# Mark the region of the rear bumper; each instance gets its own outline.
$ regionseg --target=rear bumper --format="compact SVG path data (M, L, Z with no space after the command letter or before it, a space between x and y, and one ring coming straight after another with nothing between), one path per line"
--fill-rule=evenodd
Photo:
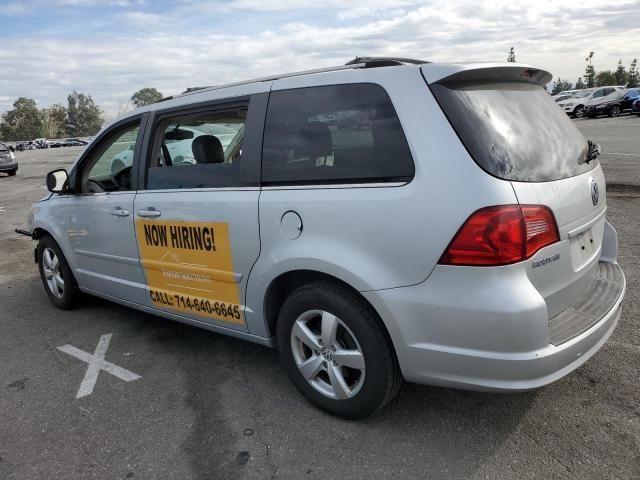
M453 281L457 273L449 268L437 267L425 284L405 288L366 293L367 297L384 318L392 338L403 374L407 381L426 384L484 391L525 391L535 389L558 380L587 361L605 343L617 324L626 286L624 276L618 264L607 264L615 271L618 281L615 295L608 294L598 310L598 318L583 324L585 330L558 345L550 344L549 321L544 300L517 269L507 269L497 278L484 278L480 284L475 278ZM598 303L598 297L592 297L589 306ZM573 314L582 307L576 302ZM589 295L598 294L590 289Z
M9 171L18 170L18 163L15 161L7 163L0 163L0 172L4 172Z

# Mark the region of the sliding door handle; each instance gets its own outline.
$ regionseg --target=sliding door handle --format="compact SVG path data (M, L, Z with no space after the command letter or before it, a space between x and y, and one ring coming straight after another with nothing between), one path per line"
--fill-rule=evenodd
M159 217L161 216L161 212L151 207L152 208L138 210L137 213L138 216L144 218L154 218Z
M110 213L114 216L119 217L126 217L130 215L130 214L129 210L123 209L119 207L115 207L117 208L112 209Z

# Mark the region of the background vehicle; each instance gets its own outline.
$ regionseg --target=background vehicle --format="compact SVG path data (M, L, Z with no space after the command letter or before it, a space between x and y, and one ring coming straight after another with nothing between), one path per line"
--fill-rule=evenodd
M584 107L584 115L589 117L594 118L600 115L607 115L610 117L616 117L621 114L624 110L630 110L633 104L626 99L627 91L621 90L612 93L606 96L595 99L590 103Z
M572 96L577 92L580 90L567 90L565 91L560 92L557 94L552 96L553 99L557 102L559 102L568 98Z
M72 139L67 139L66 142L68 146L85 146L89 143L86 141L74 138L70 138Z
M44 149L49 148L49 146L48 141L44 138L38 138L33 141L33 143L36 147L38 149Z
M624 97L625 107L624 109L632 109L633 104L635 101L640 99L640 88L630 88L632 89L628 89Z
M15 176L18 170L18 164L15 157L14 153L4 144L0 143L0 172L6 173L10 176Z
M609 86L607 87L603 87L581 90L577 92L571 97L557 103L559 104L568 115L580 118L584 115L584 107L589 104L594 100L609 95L615 91L624 89L626 87L620 86Z

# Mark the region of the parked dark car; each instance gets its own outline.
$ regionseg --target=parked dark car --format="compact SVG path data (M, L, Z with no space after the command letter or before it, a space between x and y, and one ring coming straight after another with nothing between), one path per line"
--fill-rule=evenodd
M624 97L624 101L626 105L624 109L632 109L632 107L635 101L640 99L640 88L634 88L627 90L627 91Z
M66 142L67 146L85 146L89 143L87 142L79 139L73 138L69 139L67 139Z
M600 115L607 115L610 117L616 117L625 110L631 109L631 104L625 100L625 95L629 92L626 90L620 90L612 93L584 107L584 115L591 118L594 118Z
M0 144L0 172L8 173L9 176L15 176L17 172L18 168L18 164L16 160L15 156L12 151L8 147L1 143Z

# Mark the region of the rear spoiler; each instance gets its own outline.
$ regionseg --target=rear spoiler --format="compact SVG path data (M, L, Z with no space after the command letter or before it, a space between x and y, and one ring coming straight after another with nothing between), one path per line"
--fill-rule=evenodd
M478 82L515 81L532 83L543 86L549 83L553 78L550 73L534 66L524 64L508 63L479 63L477 64L427 64L421 66L421 70L427 83Z

